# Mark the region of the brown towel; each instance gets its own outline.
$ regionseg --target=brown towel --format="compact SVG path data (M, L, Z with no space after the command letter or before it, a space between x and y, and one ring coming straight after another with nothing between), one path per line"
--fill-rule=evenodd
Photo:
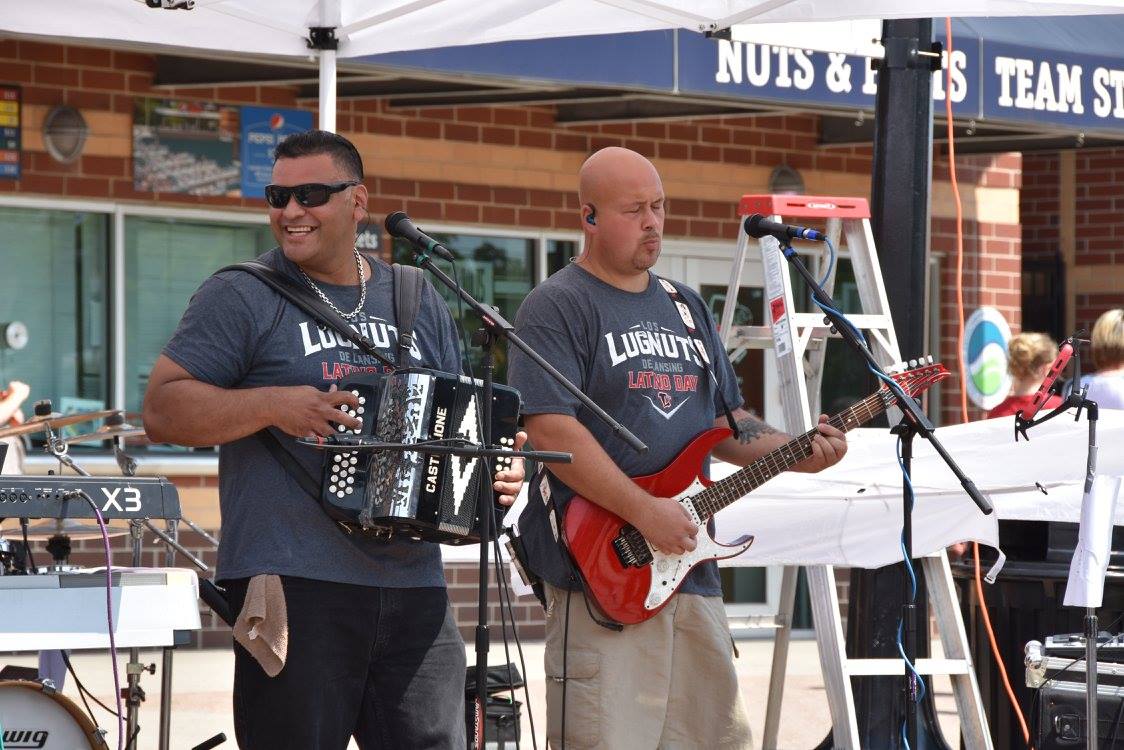
M287 656L288 634L286 602L280 576L260 574L250 580L243 606L233 628L234 637L259 663L268 676L273 677L281 672Z

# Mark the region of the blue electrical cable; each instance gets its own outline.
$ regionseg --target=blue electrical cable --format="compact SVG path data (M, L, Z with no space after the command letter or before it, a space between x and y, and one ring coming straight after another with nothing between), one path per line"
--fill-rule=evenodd
M826 244L830 252L829 257L829 262L827 270L823 277L819 282L820 287L824 285L831 274L833 270L837 253L831 241L825 237L824 241Z

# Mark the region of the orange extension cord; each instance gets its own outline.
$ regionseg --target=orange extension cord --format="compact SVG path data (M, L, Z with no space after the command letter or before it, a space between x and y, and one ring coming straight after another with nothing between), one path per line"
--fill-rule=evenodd
M963 422L969 421L967 405L966 370L963 354L963 341L965 324L963 290L963 219L961 198L956 174L952 98L951 70L953 49L951 23L951 18L946 16L945 25L947 52L945 71L945 102L947 129L949 171L956 212L956 291L958 322L957 333L957 364L961 387L960 392L961 417ZM1030 731L1012 687L996 641L988 611L982 582L978 543L973 542L973 552L975 572L975 590L979 609L989 641L991 650L996 663L1007 695L1019 723L1025 742L1031 748Z

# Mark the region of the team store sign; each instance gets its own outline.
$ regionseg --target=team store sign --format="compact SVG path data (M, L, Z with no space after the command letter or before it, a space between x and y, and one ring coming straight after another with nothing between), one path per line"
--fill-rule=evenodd
M1075 131L1124 130L1124 58L1108 58L964 38L951 54L941 53L951 75L951 85L946 85L946 70L933 72L932 91L933 101L943 103L947 94L957 118L998 122L1028 122L1072 127ZM690 34L679 35L678 88L683 93L700 93L755 100L771 100L840 109L873 111L877 89L877 61L867 57L756 43L710 39Z

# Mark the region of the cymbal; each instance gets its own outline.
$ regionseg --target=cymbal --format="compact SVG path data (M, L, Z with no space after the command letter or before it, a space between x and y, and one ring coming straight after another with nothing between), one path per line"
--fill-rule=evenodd
M46 519L28 524L28 541L45 541L56 535L64 535L75 541L101 538L101 531L96 521L72 519ZM110 525L107 529L108 536L120 536L129 533L128 526L123 527ZM22 540L22 534L18 525L2 530L10 539Z
M0 438L10 437L32 433L46 429L48 425L53 429L88 421L104 419L119 412L115 410L102 410L100 411L82 412L65 415L57 413L31 417L21 424L0 429Z
M128 437L143 436L145 433L144 429L122 421L118 424L112 423L112 418L107 418L106 423L92 432L80 434L73 437L64 438L64 442L69 444L110 439L116 437Z

